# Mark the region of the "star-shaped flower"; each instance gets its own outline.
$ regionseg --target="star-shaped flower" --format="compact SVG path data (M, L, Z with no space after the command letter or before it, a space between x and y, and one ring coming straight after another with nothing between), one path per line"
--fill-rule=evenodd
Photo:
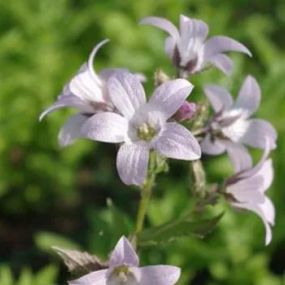
M237 208L245 209L256 213L262 220L266 229L266 245L268 245L272 238L271 228L274 224L275 214L274 206L271 200L267 197L265 193L272 183L273 179L273 168L271 159L267 159L270 151L268 144L261 159L258 164L254 167L251 165L251 161L247 162L243 161L242 164L237 153L234 163L240 171L226 181L226 193L231 195L230 196L231 205Z
M128 239L123 236L119 241L111 254L109 261L109 268L107 269L99 270L88 274L76 280L69 282L69 285L141 285L174 285L180 277L180 268L174 266L164 265L159 265L139 267L139 259Z
M224 36L214 36L206 40L208 33L208 26L204 21L189 18L181 14L180 19L180 28L179 30L169 21L163 18L155 17L146 17L139 23L152 25L166 31L170 36L166 39L165 50L168 55L173 61L176 66L181 69L190 74L198 72L202 70L210 64L219 69L227 75L231 73L233 65L232 60L223 52L235 51L244 53L251 56L250 51L243 45L234 39Z
M109 79L108 84L109 95L113 104L120 114L112 112L105 112L96 114L89 118L83 125L81 131L81 135L97 141L113 143L122 143L117 154L117 167L120 177L125 184L142 185L146 177L150 150L156 150L163 156L176 159L189 160L195 160L200 158L201 154L201 150L198 142L188 129L173 121L168 121L185 101L194 86L186 80L180 79L169 81L161 85L155 90L153 95L147 103L145 93L141 83L134 75L126 72L120 72Z
M206 135L201 144L202 151L207 154L214 155L220 154L227 150L228 153L233 160L233 156L238 155L241 160L249 161L250 157L247 150L243 145L264 149L266 140L269 140L269 148L272 149L276 147L276 141L277 135L275 130L269 122L259 119L250 118L254 112L255 113L259 106L261 95L259 86L255 79L251 76L247 76L239 92L236 102L233 103L232 97L227 90L222 87L214 85L209 85L205 87L204 91L212 106L215 113L208 125L208 130ZM237 173L240 169L236 169Z
M40 120L50 113L60 108L67 107L72 107L77 109L80 111L75 115L70 117L59 133L59 142L63 147L72 143L80 136L80 130L82 125L89 117L95 113L107 111L113 111L114 107L111 101L110 101L106 86L106 81L114 74L121 71L126 71L126 69L119 68L111 69L103 69L98 75L93 68L93 61L99 49L110 40L104 40L95 46L89 57L88 62L82 65L82 66L78 72L64 88L62 93L54 104L45 110L40 116Z

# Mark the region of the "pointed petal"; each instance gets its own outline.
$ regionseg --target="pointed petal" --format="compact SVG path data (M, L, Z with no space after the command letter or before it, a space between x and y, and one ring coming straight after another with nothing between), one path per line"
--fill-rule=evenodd
M235 143L228 141L227 140L226 145L227 152L233 165L235 173L249 169L252 167L252 160L250 155L246 147L245 147L241 144Z
M127 185L143 185L144 181L147 174L147 170L149 157L149 149L147 145L142 143L130 144L124 143L120 148L117 155L117 169L120 177L123 182Z
M81 129L81 136L94 140L103 142L116 143L124 142L128 127L128 123L126 119L119 115L115 113L107 112L103 112L94 115L87 120L83 125Z
M191 132L184 127L176 123L172 122L173 123L166 123L165 127L159 137L154 143L153 147L163 155L163 156L176 159L189 160L195 160L201 158L201 149L199 144L195 137L191 133Z
M58 109L66 107L73 107L78 109L83 112L90 113L94 113L94 109L87 103L79 98L73 95L66 95L62 96L59 96L58 100L52 105L45 110L40 114L39 121L40 121L46 116L50 113L55 111Z
M210 135L206 135L206 136L200 145L201 147L202 152L208 155L218 155L224 153L226 149L225 145L222 140L216 139L212 140Z
M233 67L233 63L232 59L227 56L228 55L220 54L216 54L209 58L208 61L209 62L215 66L217 68L223 72L224 74L229 75L232 73Z
M140 24L145 24L154 26L161 29L165 31L170 35L177 41L179 38L179 33L176 27L169 21L163 18L157 17L144 17L140 22Z
M261 91L259 86L256 80L251 76L247 76L239 92L238 97L234 106L234 108L238 109L242 109L248 112L248 116L256 112L259 106L261 97Z
M114 249L111 254L109 262L109 267L113 267L124 264L131 266L137 267L139 264L139 259L133 247L129 241L125 236L122 236L116 245Z
M250 119L252 120L248 120L249 124L249 125L246 132L241 139L241 143L242 142L250 146L257 148L265 148L266 146L266 142L269 141L270 149L274 149L276 147L276 143L277 135L276 131L270 123L264 120L258 119Z
M141 277L139 285L172 285L176 284L180 276L181 272L180 268L174 266L162 265L157 265L155 266L150 266L142 267L138 269L140 272Z
M174 38L170 36L171 37L166 38L165 45L165 51L168 56L172 59L173 59L175 49L176 45L176 42Z
M58 137L60 146L67 146L71 144L77 139L81 137L81 128L83 124L88 118L87 116L80 114L76 114L68 119L68 120L65 124L61 129Z
M197 40L201 43L205 40L208 34L208 25L203 21L196 19L192 19L181 14L180 19L180 31L181 43L185 48L189 47L189 44Z
M93 63L97 53L100 49L103 46L110 41L109 39L105 39L97 44L93 49L89 56L87 64L87 68L88 70L91 74L95 80L98 80L98 77L94 70L93 65Z
M241 203L254 203L252 204L262 203L266 200L264 195L259 189L263 187L263 180L261 176L253 176L255 177L250 177L239 181L228 186L227 189L227 193L228 193L232 194L237 201Z
M216 113L220 112L220 111L229 109L233 104L233 100L231 94L224 88L220 86L216 85L206 85L204 89L205 94L209 100L213 108Z
M90 273L76 280L70 281L67 283L70 285L89 285L93 284L100 285L107 285L106 280L107 282L106 276L107 270L105 269L103 270L101 270Z
M145 95L144 89L138 78L134 75L130 73L126 72L120 72L115 75L108 80L108 86L109 94L113 103L120 112L128 119L132 117L137 109L144 104L146 100Z
M233 206L251 211L258 215L262 220L264 224L266 230L266 234L265 243L267 245L271 242L272 238L272 231L270 225L270 224L273 225L274 220L275 216L275 212L274 207L271 201L267 198L266 198L264 203L262 204L255 204L243 203L245 204L234 203Z
M262 166L256 175L260 175L263 179L263 189L261 189L265 192L271 185L273 181L274 173L274 171L272 165L272 161L271 159L267 159L262 165Z
M175 80L167 81L159 86L154 92L148 103L148 106L153 107L154 110L158 110L164 114L165 120L171 117L182 105L193 89L193 85L188 81L184 79L177 79Z
M234 51L244 53L250 56L251 56L251 53L244 45L237 41L231 38L223 36L216 36L209 38L205 43L205 54L204 54L206 61L214 55L225 52Z

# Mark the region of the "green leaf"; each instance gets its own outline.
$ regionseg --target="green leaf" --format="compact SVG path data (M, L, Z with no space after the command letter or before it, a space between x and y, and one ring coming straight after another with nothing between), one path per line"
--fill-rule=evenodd
M171 242L179 238L189 236L195 236L201 238L203 238L213 230L224 214L222 213L213 218L207 219L193 220L193 218L188 216L181 219L176 220L163 224L163 225L144 230L141 234L138 240L139 246L148 246L155 245L160 243L164 243Z

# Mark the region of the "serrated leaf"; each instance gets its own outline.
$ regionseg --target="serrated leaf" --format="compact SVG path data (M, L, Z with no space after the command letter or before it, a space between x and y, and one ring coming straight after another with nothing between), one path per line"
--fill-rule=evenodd
M138 239L138 246L144 246L155 245L160 243L164 243L171 242L176 239L183 237L190 236L195 236L200 238L204 238L208 234L214 229L219 221L222 217L224 213L222 213L210 219L205 219L195 220L191 217L186 217L182 219L172 221L159 226L144 230L141 234Z
M75 250L70 250L57 247L52 247L63 260L68 269L71 273L78 274L85 274L98 270L103 269L108 267L107 264L101 262L96 256L92 255L87 252L83 252Z

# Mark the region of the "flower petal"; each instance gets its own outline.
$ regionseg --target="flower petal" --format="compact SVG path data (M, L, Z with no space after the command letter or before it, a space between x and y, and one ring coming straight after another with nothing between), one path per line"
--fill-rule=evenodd
M186 160L195 160L201 158L201 149L199 144L195 137L191 133L188 129L176 123L172 122L173 123L166 123L165 128L159 136L159 137L154 143L153 147L163 155L170 158Z
M235 173L249 169L252 167L252 160L250 155L246 147L245 147L241 144L235 143L228 141L225 143L226 145L227 152L233 165Z
M256 175L258 175L262 176L263 180L263 188L260 190L266 191L271 185L273 181L274 173L272 165L272 161L273 160L269 159L264 162Z
M233 67L233 63L232 59L227 56L228 55L220 54L216 54L209 58L208 61L209 62L215 66L217 68L223 72L224 74L229 75L232 73Z
M202 152L208 155L218 155L224 153L226 149L225 145L222 140L218 139L216 139L212 140L210 135L208 134L202 141L200 145L201 147Z
M128 127L128 123L126 119L119 115L115 113L109 112L103 112L94 115L87 120L83 125L81 129L81 133L82 137L86 137L90 139L103 142L117 143L124 142Z
M227 188L227 193L229 193L233 195L236 200L240 203L250 203L254 204L263 203L265 199L265 198L264 194L258 190L263 187L263 178L260 176L253 176L239 181L229 185Z
M157 17L144 17L140 22L140 24L145 24L154 26L163 30L170 34L175 40L178 40L179 38L179 33L176 27L169 21L163 18Z
M104 96L102 88L103 88L103 84L101 80L98 76L93 74L88 68L88 64L84 64L77 75L73 77L68 86L72 94L73 94L81 99L85 101L98 102L105 102L106 100Z
M270 123L264 120L258 119L250 119L252 120L248 120L249 124L249 125L246 132L240 140L244 143L250 146L258 148L265 148L266 146L267 141L269 141L269 145L270 149L274 149L276 147L276 143L277 135L276 131Z
M163 113L165 117L165 120L171 117L182 105L193 89L193 85L188 81L184 79L177 79L175 80L167 81L159 86L154 92L148 103L148 105L154 109L159 111Z
M271 242L272 238L272 231L270 225L274 225L275 211L273 204L266 196L264 203L260 204L256 204L244 203L240 204L234 203L233 206L251 211L258 215L262 220L264 224L266 230L266 234L265 243L267 245Z
M238 97L234 106L234 108L238 109L242 109L248 112L248 116L254 113L258 108L260 103L261 95L261 91L259 86L256 80L251 76L247 76L239 92Z
M178 280L180 276L181 272L180 268L174 266L162 265L156 265L154 266L148 266L139 268L141 278L139 284L142 285L175 285Z
M76 280L70 281L67 283L70 285L89 285L93 284L100 285L107 285L106 282L107 281L106 277L107 269L103 269L105 270L101 270L90 273Z
M68 120L65 124L61 129L58 137L60 145L62 146L66 146L71 144L77 139L81 137L81 128L84 123L88 118L87 116L80 114L76 114L68 119Z
M171 37L166 38L165 43L165 51L168 56L172 59L173 59L174 55L175 48L176 46L176 42L174 38L170 36Z
M217 113L223 110L228 110L233 104L233 100L231 95L228 91L228 90L220 86L216 85L206 85L204 89L205 94L209 100L215 112Z
M251 53L244 45L237 41L231 38L223 36L216 36L209 38L205 43L205 51L204 55L206 60L207 60L212 57L212 56L220 53L232 51L241 52L251 56Z
M108 80L108 86L109 94L113 103L120 112L128 119L130 119L138 108L145 103L146 99L144 89L138 78L134 75L128 72L120 72L115 75Z
M142 185L145 179L147 172L148 163L149 157L149 150L146 144L140 143L133 144L129 144L125 143L120 148L117 155L117 169L120 177L123 182L127 185Z
M180 19L180 43L184 50L186 50L197 41L200 43L204 42L208 34L208 25L203 21L196 19L192 19L181 14Z
M139 259L133 247L129 241L125 236L122 236L116 245L114 249L111 254L109 262L109 266L112 267L125 264L129 266L132 266L137 267L139 264Z
M77 97L73 95L63 95L59 96L57 101L40 114L39 121L40 121L46 116L50 113L55 111L58 109L66 107L73 107L78 109L83 112L88 113L94 113L94 109L89 104Z

